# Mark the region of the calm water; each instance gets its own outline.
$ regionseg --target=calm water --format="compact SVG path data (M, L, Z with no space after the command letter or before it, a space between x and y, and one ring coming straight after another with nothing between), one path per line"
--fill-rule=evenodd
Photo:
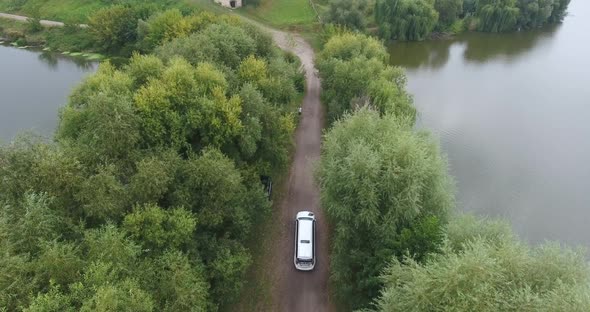
M9 46L0 46L0 142L9 142L18 132L31 131L47 137L52 135L57 123L59 107L64 105L71 90L87 75L95 71L97 64L65 58L60 55L44 53L20 49Z
M432 130L440 139L457 181L459 207L463 210L491 216L507 217L521 236L531 241L556 240L590 247L590 34L590 0L573 0L569 9L570 14L561 25L539 31L497 35L470 33L453 40L418 43L402 43L391 45L391 63L406 67L408 76L408 87L421 114L420 125Z

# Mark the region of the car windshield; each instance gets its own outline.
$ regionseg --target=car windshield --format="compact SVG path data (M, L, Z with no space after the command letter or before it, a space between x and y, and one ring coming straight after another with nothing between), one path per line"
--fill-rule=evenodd
M310 242L310 240L302 240L299 242L309 244Z

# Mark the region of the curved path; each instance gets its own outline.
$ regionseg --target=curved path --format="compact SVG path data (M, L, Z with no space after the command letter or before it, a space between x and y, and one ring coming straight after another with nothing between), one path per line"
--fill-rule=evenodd
M295 150L287 182L285 195L280 204L281 212L279 221L281 225L280 235L272 239L273 243L272 249L274 253L272 261L268 263L274 271L272 285L273 301L280 311L308 312L323 311L335 311L334 305L330 300L328 285L329 272L328 233L327 223L319 202L319 190L313 179L313 167L320 155L321 139L324 119L322 107L320 103L320 82L314 64L314 52L310 45L299 36L266 28L271 33L277 45L284 50L292 52L299 57L305 70L306 82L306 92L302 106L302 117L295 134ZM314 271L308 272L301 272L296 270L293 263L294 241L294 220L296 213L301 210L309 210L315 212L318 224L317 229L317 255L318 259Z
M306 91L302 106L302 115L295 134L295 150L287 181L286 192L280 204L280 234L271 239L272 256L264 265L271 271L272 287L271 293L273 306L281 312L328 312L335 311L334 305L330 300L328 287L329 269L329 257L328 226L319 203L319 188L314 184L313 171L314 163L319 159L324 118L320 98L320 83L314 63L314 52L310 45L300 36L272 29L241 16L245 20L257 25L271 34L276 44L283 50L292 52L300 58L306 76ZM297 211L308 210L315 213L317 220L317 258L315 270L309 272L301 272L296 270L293 263L294 241L294 219ZM28 17L1 13L0 18L5 18L26 21ZM42 20L40 24L50 27L60 27L65 25L60 22Z

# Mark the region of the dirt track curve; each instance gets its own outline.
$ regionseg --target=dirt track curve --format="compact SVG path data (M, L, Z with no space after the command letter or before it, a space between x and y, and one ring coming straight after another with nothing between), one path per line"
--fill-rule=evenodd
M320 82L314 64L314 52L310 45L299 36L269 29L277 45L283 49L294 53L300 58L306 74L306 92L302 106L302 117L295 134L295 151L289 173L285 194L280 204L281 214L281 225L280 236L273 239L273 262L269 263L274 271L272 284L273 288L271 292L273 301L281 312L325 312L336 311L330 299L328 287L329 267L328 242L328 233L327 224L319 202L319 190L314 182L313 173L313 165L319 158L324 117L320 101ZM303 210L308 210L315 213L317 220L317 262L314 270L310 272L301 272L296 270L293 263L294 243L294 219L297 212Z

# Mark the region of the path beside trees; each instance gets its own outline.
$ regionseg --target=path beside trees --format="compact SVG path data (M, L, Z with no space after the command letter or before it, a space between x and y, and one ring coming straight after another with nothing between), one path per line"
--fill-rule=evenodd
M305 71L306 81L306 91L302 106L302 112L301 119L295 134L295 148L287 182L285 194L280 205L281 209L280 230L280 235L273 239L273 257L265 263L255 264L266 266L273 271L272 291L273 301L278 307L278 311L306 311L310 312L319 311L336 311L330 299L328 288L329 270L329 258L328 225L323 211L320 206L319 199L319 190L313 178L313 167L320 156L321 139L324 120L324 113L320 101L320 83L314 63L315 54L310 45L299 36L266 28L272 35L277 45L284 50L292 52L300 58ZM294 234L294 219L297 212L302 210L308 210L314 212L318 221L317 234L317 263L313 272L300 272L295 269L293 264Z

